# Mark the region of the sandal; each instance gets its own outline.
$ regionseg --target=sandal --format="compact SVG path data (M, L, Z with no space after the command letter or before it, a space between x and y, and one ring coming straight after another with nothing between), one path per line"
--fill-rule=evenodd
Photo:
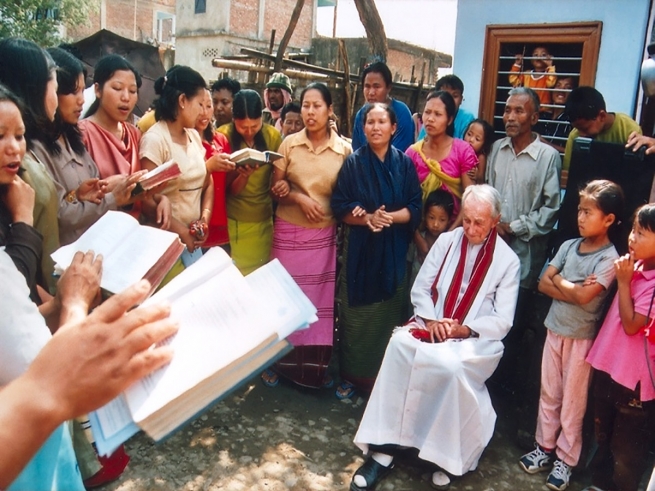
M332 388L334 385L334 381L333 377L328 374L324 377L321 388L328 389Z
M354 473L350 486L350 491L358 491L373 490L378 483L387 475L389 474L394 467L393 463L386 467L380 464L371 457L369 457L365 463ZM359 487L355 482L355 477L359 475L366 481L366 487Z
M438 470L432 474L430 483L432 488L437 490L444 491L450 488L451 481L450 477L444 472Z
M271 369L267 369L262 372L261 377L262 382L266 387L273 388L277 387L279 383L279 375Z
M356 386L351 383L346 381L342 381L337 388L335 392L335 395L339 400L350 399L355 395L356 391Z

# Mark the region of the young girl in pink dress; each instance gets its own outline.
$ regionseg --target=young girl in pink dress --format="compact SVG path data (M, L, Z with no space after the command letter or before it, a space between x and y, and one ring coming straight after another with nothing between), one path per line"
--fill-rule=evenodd
M595 434L598 449L591 464L593 486L590 490L636 491L647 465L649 450L655 438L655 366L653 358L655 351L655 342L652 337L655 313L652 309L655 290L655 204L647 204L637 210L629 240L629 253L615 261L615 268L618 290L587 359L595 370L593 387Z

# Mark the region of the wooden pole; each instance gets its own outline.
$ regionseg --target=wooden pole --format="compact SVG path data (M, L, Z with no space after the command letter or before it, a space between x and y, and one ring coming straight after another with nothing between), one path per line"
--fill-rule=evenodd
M271 34L269 45L268 53L271 54L272 54L276 35L276 29L272 29Z
M306 0L297 0L296 5L293 11L286 31L279 45L273 71L278 72L281 70L283 57L292 35L294 31L302 11L305 1Z
M387 39L383 23L375 4L374 0L354 0L360 19L365 29L369 45L374 56L379 58L386 63L388 48Z
M413 98L413 105L412 109L413 113L418 112L418 108L420 100L421 93L423 88L426 66L426 62L424 62L422 67L421 76L419 83L416 90L415 95Z
M348 54L345 46L345 42L343 39L339 39L338 43L340 55L343 60L344 72L343 84L345 97L344 104L345 109L341 132L347 135L352 135L351 102L351 97L350 76Z

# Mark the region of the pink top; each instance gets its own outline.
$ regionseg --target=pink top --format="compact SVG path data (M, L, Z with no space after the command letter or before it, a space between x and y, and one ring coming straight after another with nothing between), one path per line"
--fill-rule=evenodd
M443 172L448 175L454 177L458 177L466 173L477 165L478 160L473 149L470 144L460 139L454 138L451 150L447 157L439 162ZM413 161L417 171L421 184L429 174L430 171L427 165L416 150L411 147L407 149L406 153Z
M639 382L641 390L640 398L643 402L655 399L655 391L650 376L644 349L644 329L640 330L637 334L630 336L625 333L620 319L617 294L614 298L596 339L587 357L587 361L596 369L608 373L614 381L630 389L634 390ZM635 270L631 284L631 296L634 302L635 312L647 317L655 285L655 270L641 271L642 263L638 262L635 266ZM649 361L655 376L655 343L649 342ZM651 318L655 316L655 308L651 313Z
M463 140L454 138L451 150L447 157L439 161L442 171L449 176L459 178L473 168L478 164L478 159L471 145ZM413 147L418 145L418 143L409 147L405 152L411 159L417 171L420 184L424 181L430 173L430 170L418 151ZM454 199L453 219L458 216L460 205L460 198L451 192L451 191L444 183L441 188L451 193ZM463 189L460 185L460 196Z
M135 126L122 122L123 132L123 139L119 139L111 133L89 119L84 119L78 123L82 134L84 143L98 168L100 178L103 179L118 174L128 175L141 170L140 160L138 155L141 133Z

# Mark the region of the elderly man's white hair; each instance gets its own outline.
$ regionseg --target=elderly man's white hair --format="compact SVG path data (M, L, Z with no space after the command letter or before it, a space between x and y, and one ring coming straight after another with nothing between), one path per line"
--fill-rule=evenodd
M478 185L472 185L467 187L464 192L462 198L462 208L467 200L470 200L487 204L490 206L492 214L492 218L496 218L500 215L501 209L501 198L499 192L491 186L487 184L482 184Z

